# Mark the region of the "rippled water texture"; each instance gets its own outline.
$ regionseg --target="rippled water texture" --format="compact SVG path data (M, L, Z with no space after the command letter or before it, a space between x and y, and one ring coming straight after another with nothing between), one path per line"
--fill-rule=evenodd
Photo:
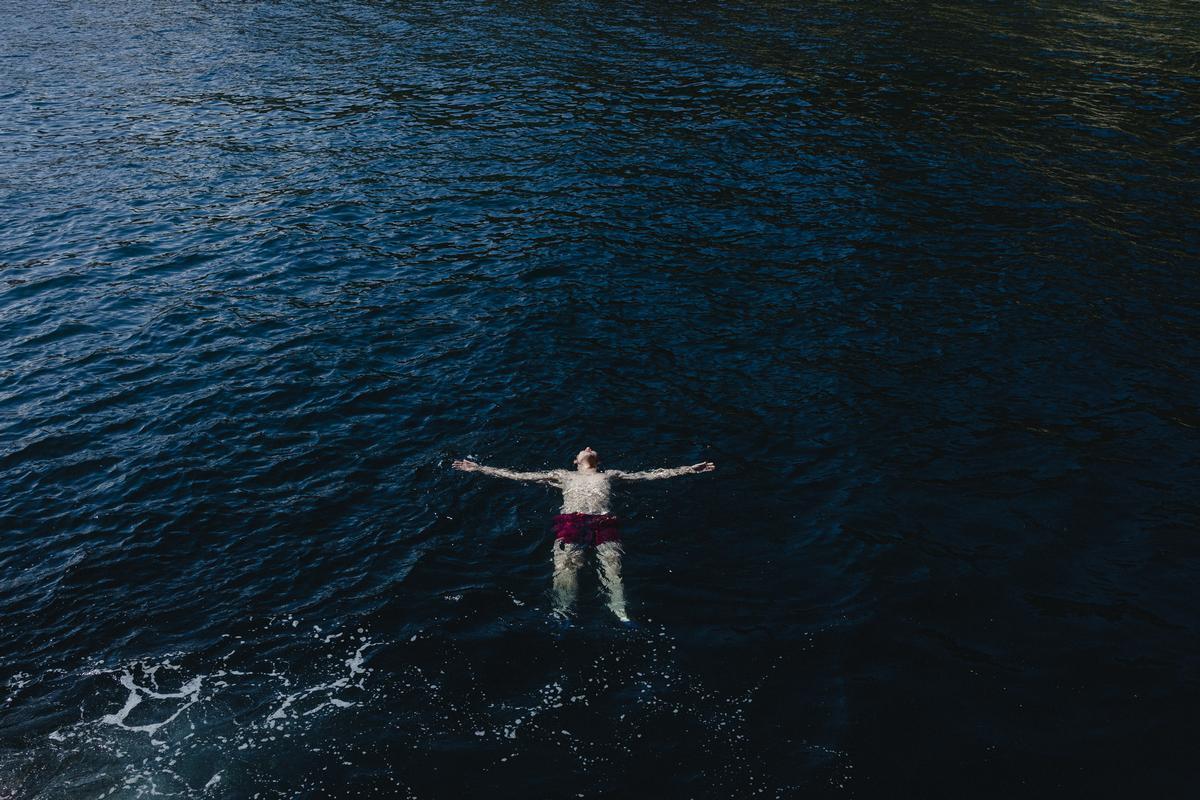
M1176 2L881 3L589 2L15 2L0 14L0 797L872 797L1183 796L1195 777L1193 712L1200 704L1197 513L1200 32L1194 3ZM451 471L453 457L524 469L563 468L584 444L622 470L717 461L714 474L626 487L621 496L631 629L606 612L589 570L572 627L549 619L551 490Z

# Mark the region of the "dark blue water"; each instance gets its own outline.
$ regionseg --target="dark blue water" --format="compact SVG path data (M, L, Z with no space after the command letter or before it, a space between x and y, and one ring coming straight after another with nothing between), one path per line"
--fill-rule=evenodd
M1200 23L1188 2L901 3L571 2L16 2L0 19L0 797L958 797L1180 795L1193 779L1194 717L1199 704L1199 357ZM621 496L632 629L613 621L588 573L573 628L549 620L551 491L451 471L454 457L525 469L563 468L585 443L609 466L632 469L717 461L715 474L629 487Z

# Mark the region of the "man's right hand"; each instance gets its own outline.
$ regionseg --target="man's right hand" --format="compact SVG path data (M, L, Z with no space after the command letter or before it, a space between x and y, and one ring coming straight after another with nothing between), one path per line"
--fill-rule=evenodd
M715 464L712 462L702 462L691 466L691 469L696 472L707 472L715 470Z
M481 465L470 460L462 459L460 460L455 460L452 464L453 468L464 471L476 471L480 469Z

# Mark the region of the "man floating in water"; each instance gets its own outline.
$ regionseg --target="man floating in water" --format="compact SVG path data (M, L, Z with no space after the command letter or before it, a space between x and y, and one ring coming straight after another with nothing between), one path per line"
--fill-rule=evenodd
M716 466L710 461L683 467L635 472L598 469L598 453L586 446L574 459L575 470L555 470L543 472L520 472L485 466L469 460L458 460L452 463L457 470L481 472L488 475L555 486L563 491L563 505L554 522L555 542L553 547L555 608L560 615L569 616L572 612L577 590L577 573L583 562L586 549L595 545L600 581L607 593L609 609L623 622L628 622L621 576L621 560L623 552L617 517L612 514L610 504L611 484L616 480L654 480L712 471Z

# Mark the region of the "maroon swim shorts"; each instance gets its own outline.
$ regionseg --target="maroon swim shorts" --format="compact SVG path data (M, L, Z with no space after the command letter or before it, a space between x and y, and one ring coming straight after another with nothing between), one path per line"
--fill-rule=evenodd
M567 513L557 515L554 519L555 542L583 545L599 545L609 542L621 543L617 516L606 514Z

